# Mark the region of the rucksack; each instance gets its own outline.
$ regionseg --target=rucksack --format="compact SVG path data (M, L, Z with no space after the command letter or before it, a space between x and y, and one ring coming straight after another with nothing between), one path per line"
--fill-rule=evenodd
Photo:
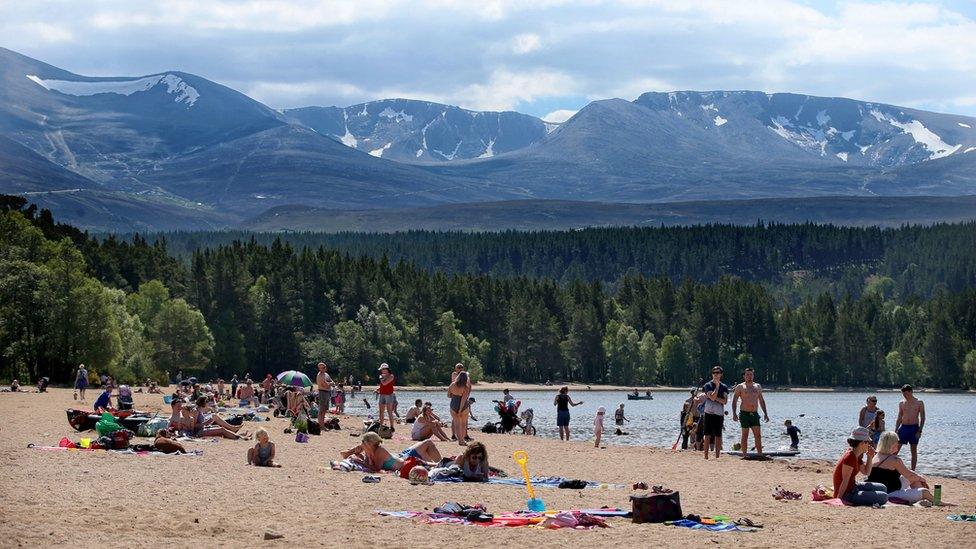
M363 432L374 432L378 434L381 438L386 439L391 439L394 431L392 428L384 424L374 421L365 428Z
M676 491L668 494L649 494L630 496L632 503L632 518L634 523L658 523L681 519L683 515L681 510L679 493Z
M483 427L481 432L489 434L494 434L498 432L496 424L492 422L487 422Z

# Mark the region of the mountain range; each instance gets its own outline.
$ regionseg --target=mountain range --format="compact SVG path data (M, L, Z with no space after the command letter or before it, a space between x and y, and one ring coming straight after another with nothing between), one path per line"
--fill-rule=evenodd
M841 196L880 197L976 195L976 118L935 113L851 99L741 91L645 93L632 102L620 99L593 101L561 125L516 112L477 112L426 101L390 99L349 106L275 110L236 91L196 75L174 71L134 77L85 77L0 48L0 192L22 194L83 227L106 230L230 227L262 219L269 210L279 222L293 212L310 229L308 211L322 212L393 209L423 212L458 205L459 211L478 211L472 204L496 202L531 216L531 208L552 201L598 202L600 207L582 205L580 211L633 210L634 204ZM830 208L830 200L816 202L818 209Z

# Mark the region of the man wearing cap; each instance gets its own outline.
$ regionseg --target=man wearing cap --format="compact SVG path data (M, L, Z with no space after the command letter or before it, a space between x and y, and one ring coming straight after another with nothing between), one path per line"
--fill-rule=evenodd
M703 423L704 429L704 456L707 461L711 442L714 440L715 448L715 458L719 458L722 446L722 431L724 427L724 407L727 402L729 389L727 385L721 382L724 368L717 364L711 370L712 380L704 385L703 390L705 394Z
M764 398L760 384L754 382L754 369L746 368L743 373L743 382L736 385L733 391L732 408L733 421L739 421L741 428L741 440L740 444L743 457L748 451L748 436L751 429L754 438L756 453L761 457L763 453L762 448L760 417L758 411L761 406L764 421L768 423L769 419ZM737 410L737 403L741 398L741 410Z
M318 415L317 417L320 428L324 430L325 416L331 405L333 381L327 371L327 365L323 362L319 362L317 366L318 370L316 378L316 383L318 391Z
M899 404L899 410L896 422L896 430L901 445L909 444L911 451L911 469L915 470L917 463L917 448L925 421L925 414L924 403L913 396L913 386L906 384L901 389L904 399Z

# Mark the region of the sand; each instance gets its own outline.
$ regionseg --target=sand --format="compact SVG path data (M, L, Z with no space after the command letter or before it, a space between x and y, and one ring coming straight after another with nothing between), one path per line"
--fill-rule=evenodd
M571 544L599 547L643 545L778 547L862 546L870 544L934 547L972 547L975 524L947 522L946 515L976 509L976 483L940 478L946 500L960 504L954 508L913 508L891 505L884 509L830 507L808 503L810 489L819 483L829 484L833 464L798 460L744 461L726 456L706 463L698 453L620 446L597 449L590 443L559 441L526 436L473 434L487 445L491 464L513 473L512 451L526 449L533 475L555 475L629 485L627 489L538 490L550 509L610 506L629 508L630 484L638 480L679 489L684 513L749 517L766 527L753 533L709 533L653 524L634 524L628 519L610 519L614 528L588 531L486 528L471 526L431 525L375 515L375 509L424 510L449 501L486 504L490 512L508 511L523 507L526 494L519 488L495 485L459 484L416 486L388 474L377 484L362 484L362 474L331 471L327 462L359 439L349 436L359 419L343 418L344 430L311 437L309 444L299 444L282 432L286 420L264 422L278 446L279 470L245 466L246 441L188 444L205 452L202 457L138 457L106 453L50 452L27 449L28 443L55 445L62 436L81 438L66 423L64 409L76 406L69 390L55 389L48 394L0 394L0 547L52 545L137 547L169 543L206 546L288 546L409 547L562 547ZM779 502L769 494L777 484L804 494L803 502ZM137 409L163 410L160 395L135 394ZM265 541L263 535L269 528L284 534L283 540ZM442 454L454 454L459 446L439 442ZM409 441L385 441L392 450L405 448Z

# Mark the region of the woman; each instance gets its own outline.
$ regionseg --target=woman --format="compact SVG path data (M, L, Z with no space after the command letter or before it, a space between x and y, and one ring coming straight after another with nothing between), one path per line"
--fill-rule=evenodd
M220 425L220 423L229 426L229 425L213 413L206 413L210 411L206 396L201 396L196 401L196 413L190 415L189 425L186 425L187 429L191 432L193 437L220 437L232 439L248 439L250 435L246 432L242 433L236 432Z
M569 425L570 419L569 406L574 406L582 405L583 401L575 402L568 396L568 387L564 386L559 391L554 400L554 404L557 408L557 423L561 440L570 440L570 434Z
M870 431L870 426L875 420L876 416L880 410L877 406L878 400L876 396L872 395L866 398L866 405L860 410L858 423L860 427L868 428ZM876 445L881 432L876 433L872 432L872 440Z
M462 468L462 477L465 481L478 482L488 482L490 471L486 447L481 442L473 442L463 453L455 459L455 463Z
M833 479L834 497L838 498L851 505L860 506L884 505L889 498L884 484L872 482L856 483L856 475L860 473L870 477L875 455L875 450L871 442L870 431L864 427L858 427L853 430L848 440L849 447L838 461L833 472ZM862 458L867 454L866 463Z
M391 372L388 364L382 363L379 368L380 373L379 380L379 385L377 389L379 413L379 423L383 425L384 417L384 412L388 415L390 428L394 430L395 386L395 377Z
M461 371L448 388L448 395L450 398L450 408L452 420L451 425L453 435L461 446L466 446L468 416L470 411L469 406L469 399L471 388L471 384L467 372Z
M407 448L395 456L383 447L381 437L373 432L367 432L362 436L361 444L347 450L340 452L341 458L346 459L351 458L369 472L392 471L399 471L407 458L413 457L421 461L420 465L431 467L441 460L441 455L432 441L419 442Z
M431 403L424 403L419 414L416 418L412 428L411 435L412 440L417 441L424 441L435 435L440 441L447 441L449 438L440 426L440 418L433 413Z
M913 504L924 499L931 502L933 498L926 480L921 476L908 468L897 454L900 449L899 437L895 432L887 431L880 435L878 449L873 461L873 466L867 480L871 482L883 484L886 488L889 498L897 498Z

